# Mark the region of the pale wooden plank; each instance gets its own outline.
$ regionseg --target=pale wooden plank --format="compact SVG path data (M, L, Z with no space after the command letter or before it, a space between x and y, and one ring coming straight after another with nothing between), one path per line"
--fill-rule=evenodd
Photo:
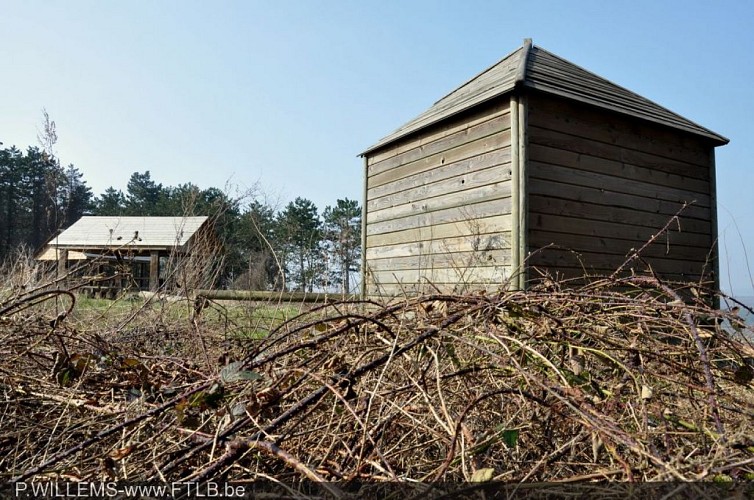
M475 251L444 253L395 257L384 259L369 259L369 267L374 271L405 270L409 269L420 270L424 269L443 268L464 269L469 267L510 266L510 249L497 249L486 251Z
M498 215L490 217L477 217L441 224L423 225L419 227L396 232L367 235L365 248L432 240L451 237L508 232L511 228L511 215Z
M367 225L367 235L388 233L448 223L455 223L475 220L481 218L500 215L510 214L510 197L506 197L477 202L470 202L463 205L430 212L421 211L402 218L384 221L379 223L370 219Z
M432 170L431 174L424 171L404 177L398 180L372 188L368 189L368 200L374 200L383 196L389 195L412 188L418 185L430 182L434 182L461 175L465 175L475 171L495 166L510 164L510 148L506 147L491 152L439 167Z
M372 176L405 164L413 162L431 155L443 153L466 144L498 133L510 127L508 115L494 117L481 123L468 126L452 134L435 141L418 146L381 161L369 163L368 173Z
M384 221L401 218L422 213L427 213L468 206L475 203L480 203L510 196L510 181L504 181L485 185L471 189L437 196L381 210L369 211L370 223L378 223Z
M610 175L606 175L593 172L587 172L566 167L544 163L532 160L530 164L530 178L544 179L563 183L564 197L576 198L582 186L586 186L645 197L679 203L694 202L700 206L710 207L710 198L708 194L695 193L683 189L657 185L635 180L617 178Z
M386 171L375 174L370 173L368 181L370 189L408 176L434 169L445 164L454 163L510 146L510 130L498 133L469 142L449 150L422 158L416 161L400 165Z
M367 260L397 257L471 251L485 251L510 248L510 233L493 233L492 234L470 235L418 242L366 248Z
M373 284L410 283L444 283L453 284L458 283L470 285L483 284L502 284L509 277L510 269L506 266L492 266L490 267L475 267L462 269L446 268L415 270L375 271L369 269L370 280Z
M491 107L485 106L480 109L459 115L444 123L436 125L411 136L403 138L391 144L387 148L383 148L367 155L368 165L374 164L394 156L439 140L463 130L509 113L509 102L497 100Z
M411 297L430 293L453 294L463 294L471 292L478 292L483 291L490 294L495 293L503 287L498 284L477 284L467 285L455 283L448 284L436 283L431 284L425 283L418 284L410 283L404 284L388 283L377 285L372 283L367 288L367 295L370 299L388 302L396 300L400 300L404 297Z
M412 285L405 287L395 284L378 285L370 283L367 287L367 297L371 300L379 301L388 304L401 300L404 298L419 296L425 293L424 291L419 289L416 285ZM445 286L440 289L433 289L435 293L452 294L452 286Z
M413 203L421 203L422 201L438 197L449 197L454 193L468 192L473 189L510 180L510 169L504 165L499 165L483 169L475 170L466 174L435 181L433 176L427 176L424 184L418 184L410 189L401 191L372 200L368 201L368 209L371 213L390 208Z

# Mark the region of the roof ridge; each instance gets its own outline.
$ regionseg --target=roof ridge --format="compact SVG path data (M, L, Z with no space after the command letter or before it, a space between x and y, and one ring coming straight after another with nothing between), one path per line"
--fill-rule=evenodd
M530 38L525 38L522 49L522 53L519 59L517 71L514 86L518 86L524 83L526 79L527 75L527 68L528 64L529 56L533 48L532 39Z
M506 61L512 57L518 52L525 48L522 46L517 48L498 61L477 74L473 77L468 80L439 99L433 103L433 107L448 97L458 92L480 78L487 73L493 70ZM530 41L532 39L526 39Z
M148 215L84 215L80 217L80 219L85 218L153 218L151 219L158 218L185 219L200 218L205 218L210 217L207 215L197 215L189 216L181 215L177 216L161 215L156 216Z

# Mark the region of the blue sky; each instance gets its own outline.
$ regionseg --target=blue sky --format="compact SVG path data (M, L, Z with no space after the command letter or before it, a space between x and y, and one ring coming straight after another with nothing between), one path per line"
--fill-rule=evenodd
M362 161L357 154L431 105L435 100L520 46L524 37L532 37L535 44L653 100L731 139L717 154L721 249L724 288L739 295L754 295L754 220L751 207L754 148L754 2L744 1L416 1L148 1L0 1L0 60L4 63L0 85L0 143L22 147L35 144L44 107L58 126L57 153L63 163L75 163L97 194L112 185L123 190L132 172L149 170L156 181L171 185L190 181L203 187L233 185L243 190L258 186L282 204L298 195L312 199L321 209L342 197L361 198Z

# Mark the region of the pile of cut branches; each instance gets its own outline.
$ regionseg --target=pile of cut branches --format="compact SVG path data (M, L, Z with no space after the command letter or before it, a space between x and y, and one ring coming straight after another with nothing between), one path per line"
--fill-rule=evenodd
M68 306L57 317L35 312L32 302L51 297L74 307L67 291L18 298L0 305L0 472L8 479L204 481L208 480L306 482L325 482L332 491L351 483L394 481L665 481L754 480L754 351L744 335L747 327L738 316L714 309L700 301L682 301L673 287L652 277L600 279L574 289L551 283L524 292L506 291L495 294L422 296L385 305L369 302L336 303L314 308L274 329L264 340L229 340L217 333L198 308L189 326L157 325L137 328L127 323L109 331L67 320Z

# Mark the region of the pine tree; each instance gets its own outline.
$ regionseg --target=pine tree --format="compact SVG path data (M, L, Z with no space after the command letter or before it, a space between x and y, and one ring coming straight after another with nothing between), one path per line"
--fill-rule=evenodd
M78 220L82 216L90 213L93 208L93 196L92 191L86 183L81 172L73 165L70 163L63 173L64 181L60 195L60 206L62 210L63 227L68 227Z
M161 215L159 211L161 199L165 194L162 184L158 184L153 181L149 171L145 171L144 173L134 172L131 176L128 182L126 196L125 211L127 215L140 216L148 216Z
M317 208L311 200L297 197L294 201L288 204L282 213L278 216L276 232L281 243L282 257L288 279L295 284L295 288L301 291L313 291L314 286L321 284L321 276L324 269L324 263L322 257L322 227Z
M334 265L331 271L332 281L340 283L340 293L351 293L351 273L358 271L361 252L361 209L357 201L346 199L338 199L334 207L327 206L323 214L325 240Z
M239 261L245 263L246 279L242 287L256 290L279 289L282 284L279 265L277 258L276 218L274 209L268 205L257 200L253 200L241 217L237 232L237 243L239 251Z
M126 198L122 191L118 190L111 186L95 201L95 215L102 216L120 216L125 214Z

